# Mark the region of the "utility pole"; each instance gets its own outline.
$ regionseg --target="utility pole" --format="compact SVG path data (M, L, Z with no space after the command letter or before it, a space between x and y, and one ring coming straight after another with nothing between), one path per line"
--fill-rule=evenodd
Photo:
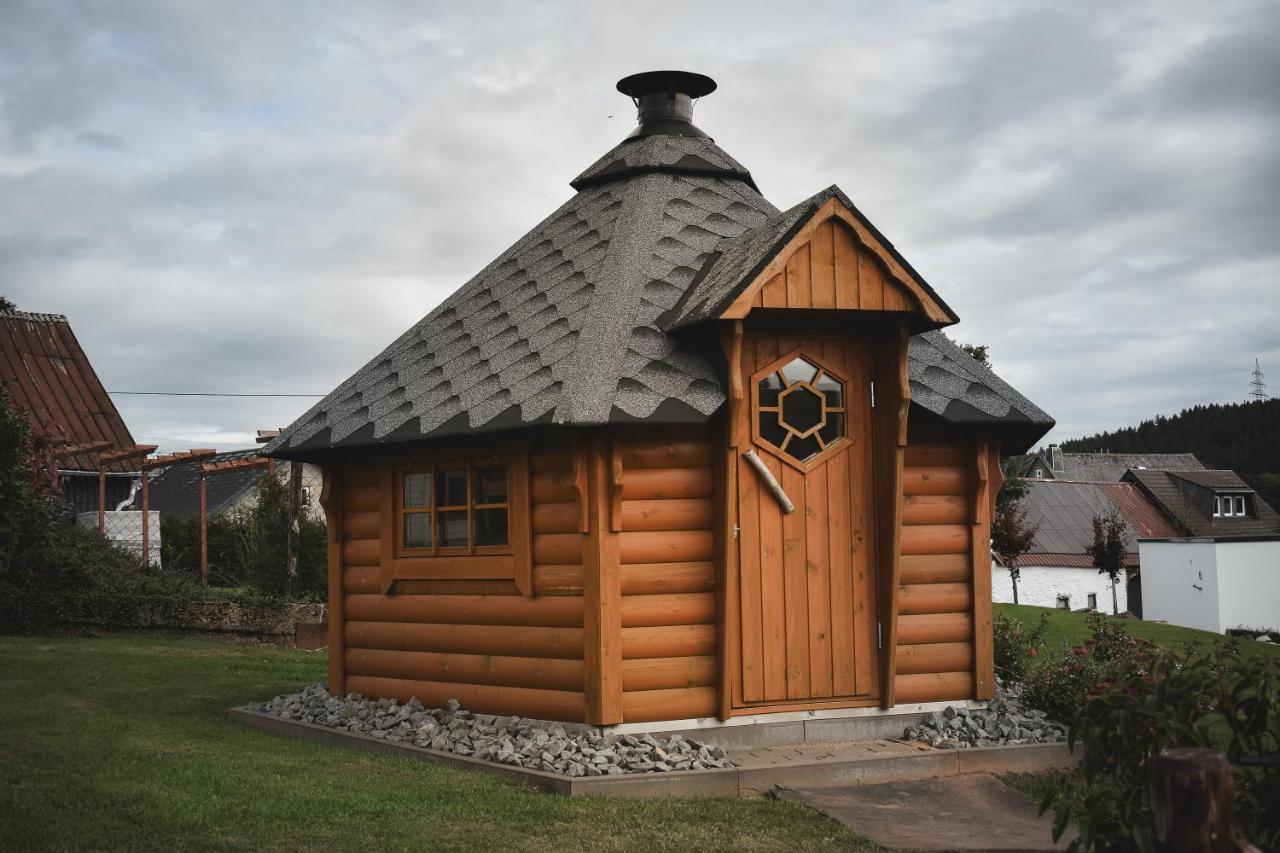
M1255 401L1267 400L1268 396L1265 391L1265 385L1259 359L1255 358L1255 369L1252 373L1251 390L1249 396Z

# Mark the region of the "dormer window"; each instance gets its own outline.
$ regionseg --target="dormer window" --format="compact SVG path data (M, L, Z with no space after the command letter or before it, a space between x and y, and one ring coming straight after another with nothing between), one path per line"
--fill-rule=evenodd
M1249 512L1249 505L1245 495L1234 495L1227 494L1215 496L1214 518L1223 517L1229 518L1236 517L1251 517L1253 513Z

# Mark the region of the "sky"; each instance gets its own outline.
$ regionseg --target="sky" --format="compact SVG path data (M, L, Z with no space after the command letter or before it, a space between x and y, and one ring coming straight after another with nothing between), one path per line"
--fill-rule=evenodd
M995 370L1059 421L1048 440L1065 440L1203 403L1245 400L1255 357L1280 389L1280 10L1277 2L1021 3L991 2L800 3L486 3L78 2L0 0L0 292L27 310L66 314L108 390L320 394L331 390L572 194L568 181L632 130L635 110L613 85L632 72L670 67L710 74L721 88L697 104L694 121L750 170L765 196L782 209L835 182L962 317L951 337L989 346ZM114 396L136 440L163 448L250 446L255 429L286 426L315 399Z

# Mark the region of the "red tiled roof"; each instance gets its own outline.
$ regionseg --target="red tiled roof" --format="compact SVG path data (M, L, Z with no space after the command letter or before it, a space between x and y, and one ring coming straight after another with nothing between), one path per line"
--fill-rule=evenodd
M34 428L49 430L72 445L86 445L109 440L113 450L132 448L135 442L63 315L23 312L0 312L0 380L7 389L17 409L23 412ZM97 453L62 458L58 467L79 470L97 470ZM131 471L130 463L108 465L108 470Z
M1031 566L1095 569L1091 557L1085 553L1031 553L1022 556L1013 562L1020 568ZM1139 564L1139 555L1135 552L1127 552L1124 561L1124 567L1129 568L1136 568Z

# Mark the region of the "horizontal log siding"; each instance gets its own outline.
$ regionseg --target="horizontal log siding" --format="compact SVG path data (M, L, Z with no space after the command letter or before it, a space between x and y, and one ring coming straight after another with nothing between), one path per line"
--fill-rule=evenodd
M620 440L617 451L622 467L620 554L622 587L622 664L624 720L629 723L714 716L717 700L716 614L711 455L710 441L701 436L685 434L677 437Z
M973 513L969 471L972 464L965 446L936 442L920 442L913 439L906 448L903 481L903 523L901 538L897 643L895 659L896 704L904 704L970 698L974 693L974 672L972 562Z
M510 583L399 581L388 595L381 595L379 581L381 506L375 467L349 471L343 509L343 570L346 689L371 696L404 699L415 696L429 706L442 706L452 697L479 713L509 714L577 722L584 718L581 535L576 532L578 509L570 455L533 452L530 458L534 535L533 598L511 594ZM572 544L560 539L560 517L572 517ZM641 622L653 618L642 612L636 616ZM555 519L552 529L546 529L547 518Z

